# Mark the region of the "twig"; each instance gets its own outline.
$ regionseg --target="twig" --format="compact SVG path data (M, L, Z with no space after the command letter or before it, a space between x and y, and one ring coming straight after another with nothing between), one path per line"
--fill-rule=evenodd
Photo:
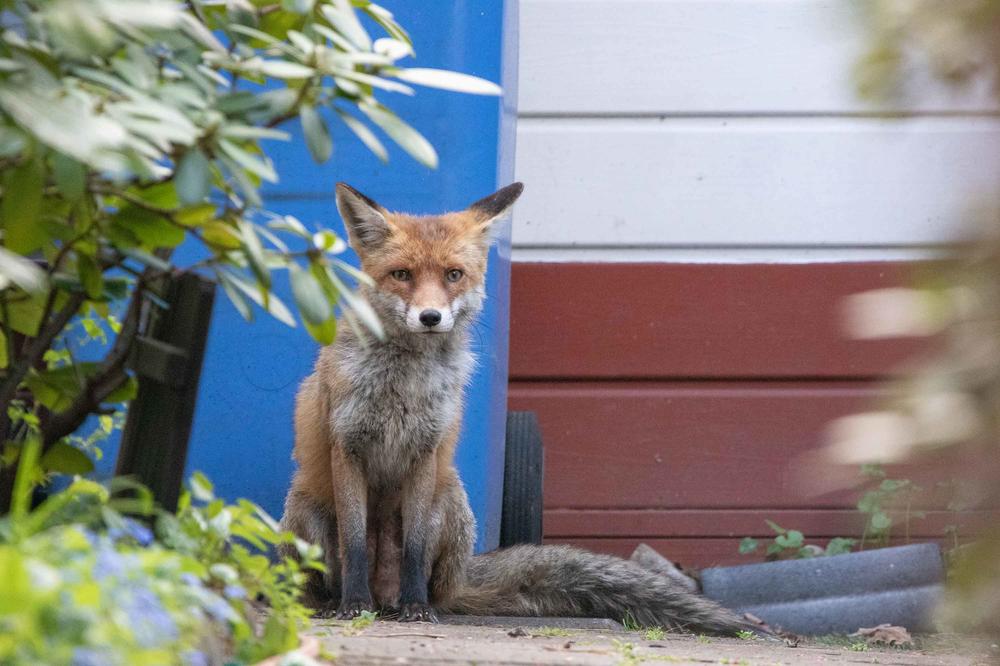
M272 128L289 120L297 116L297 111L306 97L307 93L313 82L313 79L307 79L301 86L295 99L291 105L289 111L273 118L266 123L264 127Z
M13 398L21 381L27 373L38 361L64 327L75 314L85 299L85 293L72 293L66 305L49 321L47 315L42 321L38 336L32 339L24 353L16 361L10 359L11 366L0 387L0 406L5 416L8 405ZM54 295L50 295L50 302L54 302ZM54 287L51 294L56 293Z
M87 379L81 392L67 409L50 416L41 424L43 453L65 436L73 433L91 413L98 409L104 400L127 381L128 377L124 367L138 329L144 289L144 278L139 278L120 331L111 350L96 373Z
M3 320L4 334L8 363L12 362L16 354L14 342L14 332L10 325L9 306L6 296L0 297L0 307Z
M419 637L439 639L447 638L445 635L424 633L408 632L404 633L384 634L379 637L385 638L406 637Z

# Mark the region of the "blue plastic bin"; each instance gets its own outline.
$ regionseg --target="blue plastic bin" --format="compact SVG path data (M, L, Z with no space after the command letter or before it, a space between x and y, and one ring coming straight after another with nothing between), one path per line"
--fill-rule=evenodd
M512 181L516 109L516 0L482 0L464 2L383 2L413 35L417 57L412 66L443 68L473 74L502 84L505 91L502 100L420 88L415 96L383 95L390 107L427 137L440 154L438 170L424 168L386 140L391 162L382 164L341 123L331 122L335 148L333 160L319 166L310 159L297 122L286 127L294 136L291 143L270 142L269 153L274 156L281 183L264 191L268 209L296 216L308 226L318 223L344 233L334 202L334 182L344 180L389 208L420 214L459 209ZM302 327L291 329L260 311L248 325L220 292L215 308L188 457L187 472L204 471L214 482L220 496L251 498L278 517L294 468L291 460L293 399L299 382L310 372L318 348ZM478 521L478 549L485 550L497 547L504 463L510 263L510 232L508 223L490 257L487 307L472 337L480 363L468 395L464 428L458 454L460 470ZM278 276L274 290L287 303L293 302L285 276Z

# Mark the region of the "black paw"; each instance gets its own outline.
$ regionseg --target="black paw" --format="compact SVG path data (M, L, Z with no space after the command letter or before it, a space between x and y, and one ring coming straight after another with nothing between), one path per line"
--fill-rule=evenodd
M330 619L336 617L338 605L333 602L327 602L317 607L314 611L312 617L318 619Z
M346 601L341 603L336 612L336 618L341 619L348 620L360 617L363 612L374 612L374 606L371 600L363 600L359 601Z
M401 604L399 611L398 621L403 622L422 622L437 623L438 619L433 609L426 603L415 602Z

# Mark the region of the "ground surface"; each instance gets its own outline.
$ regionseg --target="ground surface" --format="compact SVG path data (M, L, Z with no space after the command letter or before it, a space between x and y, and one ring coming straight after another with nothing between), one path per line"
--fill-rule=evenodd
M724 639L666 634L662 637L623 630L618 624L607 621L493 618L487 626L460 624L404 624L391 621L359 622L317 621L310 633L320 639L323 656L337 664L389 664L562 665L566 664L627 666L662 663L695 664L882 664L910 666L989 664L1000 663L1000 650L986 642L944 637L918 640L918 649L872 648L852 639L805 641L797 648L759 639Z

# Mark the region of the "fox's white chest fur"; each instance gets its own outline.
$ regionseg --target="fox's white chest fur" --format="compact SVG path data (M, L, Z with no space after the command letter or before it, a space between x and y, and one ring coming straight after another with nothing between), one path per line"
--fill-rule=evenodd
M333 407L330 417L333 433L349 453L359 459L367 471L369 482L387 488L397 486L416 460L432 452L461 413L463 391L475 363L464 339L429 337L415 345L375 344L366 349L355 345L341 347L338 358L342 375L349 380L350 388L343 400Z

